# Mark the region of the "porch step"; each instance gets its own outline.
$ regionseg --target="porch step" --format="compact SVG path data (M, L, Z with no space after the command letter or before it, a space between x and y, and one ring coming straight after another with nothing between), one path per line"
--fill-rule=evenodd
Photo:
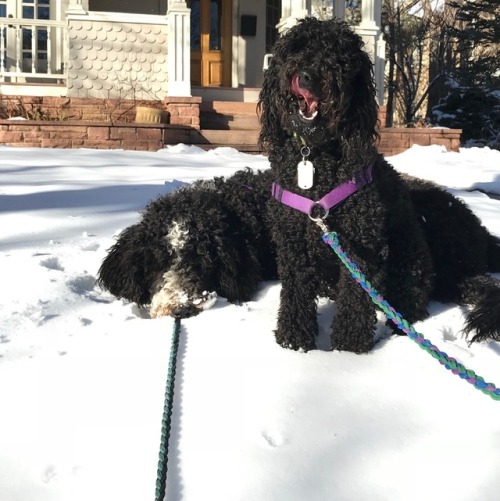
M201 113L200 118L200 125L202 129L207 130L207 129L214 130L233 130L237 131L250 130L259 130L260 126L257 117L241 116L237 115L217 114L214 113L206 114Z
M260 152L258 145L259 130L217 130L203 129L199 131L193 130L190 133L190 143L198 146L204 149L210 149L218 147L231 147L243 152L256 153Z
M225 114L252 115L256 116L256 111L257 103L249 102L218 101L203 101L200 105L200 112L212 112Z
M202 129L219 130L258 130L260 128L256 110L256 103L242 102L218 101L206 101L201 103L200 108L200 124Z
M222 101L202 101L200 108L200 121L201 131L191 131L191 143L205 149L225 146L232 147L241 151L253 153L259 152L258 141L260 126L257 115L256 103L252 102Z

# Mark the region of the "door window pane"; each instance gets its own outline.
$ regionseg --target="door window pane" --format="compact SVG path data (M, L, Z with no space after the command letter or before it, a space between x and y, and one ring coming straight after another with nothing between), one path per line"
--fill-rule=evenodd
M209 46L210 50L221 50L221 23L222 11L221 0L211 0L210 5L210 44Z
M192 50L201 50L201 27L200 20L201 22L200 9L200 0L193 0L190 2L191 16L191 39L190 44Z

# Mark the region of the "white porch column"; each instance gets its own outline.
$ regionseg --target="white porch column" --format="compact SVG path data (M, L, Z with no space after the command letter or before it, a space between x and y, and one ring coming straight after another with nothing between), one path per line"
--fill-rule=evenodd
M377 98L379 106L383 104L384 94L384 79L385 57L385 42L383 39L381 28L381 0L363 0L362 5L362 20L360 25L354 28L355 32L362 37L365 43L365 50L369 53L374 65L374 74L377 91Z
M297 23L297 20L307 17L311 11L311 0L282 0L282 15L280 21L277 26L279 34L283 34Z
M70 0L69 3L66 13L68 15L87 15L87 11L85 9L83 5L83 1L81 0Z
M168 77L167 92L168 96L185 97L191 96L190 70L190 10L187 6L185 0L172 0L168 2L167 18L168 22Z

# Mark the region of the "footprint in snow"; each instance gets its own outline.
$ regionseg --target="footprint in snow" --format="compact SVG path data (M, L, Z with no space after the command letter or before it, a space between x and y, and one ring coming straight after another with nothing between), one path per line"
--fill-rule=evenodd
M454 330L449 327L445 327L442 330L443 341L455 342L458 338L457 334Z
M278 434L263 432L261 437L264 444L266 446L270 448L277 448L283 445L284 444L284 440L282 436Z
M94 302L107 304L111 303L115 299L103 297L101 293L95 290L96 286L96 278L91 275L86 274L84 275L77 276L67 281L66 284L70 290L74 293L85 297Z
M101 246L97 243L91 243L84 245L80 248L84 251L97 251L100 247Z
M61 264L58 258L53 256L48 258L47 258L40 261L40 265L46 268L51 270L64 271L64 267Z
M88 295L88 293L93 291L96 283L96 279L92 276L87 274L83 275L77 276L67 281L67 287L75 293L79 295Z
M43 325L47 322L56 318L60 316L59 314L42 314L37 324L38 326L42 326Z
M55 466L53 465L48 465L45 469L42 474L42 479L43 483L47 484L54 480L57 476L57 471Z

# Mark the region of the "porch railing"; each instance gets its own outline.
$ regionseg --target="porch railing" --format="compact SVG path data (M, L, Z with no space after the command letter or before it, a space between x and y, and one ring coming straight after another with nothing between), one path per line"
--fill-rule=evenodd
M67 79L68 57L68 30L66 21L59 21L17 18L0 18L0 82L21 83L31 82L36 83L66 83Z

